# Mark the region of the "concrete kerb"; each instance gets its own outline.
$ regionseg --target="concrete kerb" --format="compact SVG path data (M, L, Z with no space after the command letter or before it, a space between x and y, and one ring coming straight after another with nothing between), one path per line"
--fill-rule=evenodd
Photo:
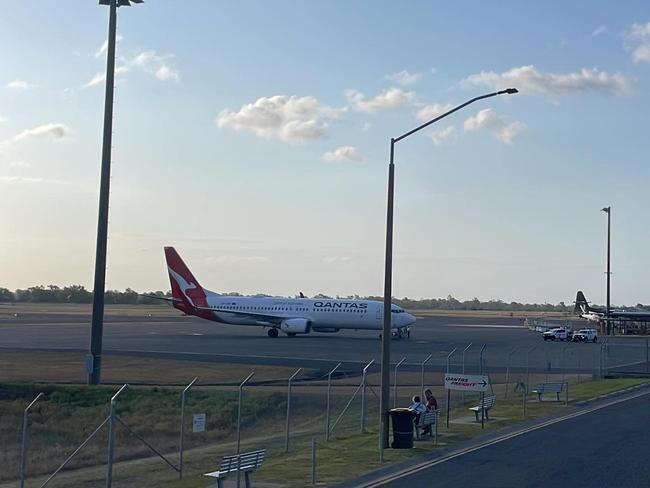
M360 477L353 481L347 481L334 486L338 488L366 488L381 484L387 478L391 478L403 472L407 476L409 471L414 470L421 466L444 461L507 439L544 427L550 422L563 421L617 403L650 394L650 383L630 387L614 392L583 401L577 402L560 413L529 420L484 434L479 435L450 447L441 448L431 452L424 453L406 461L377 469Z

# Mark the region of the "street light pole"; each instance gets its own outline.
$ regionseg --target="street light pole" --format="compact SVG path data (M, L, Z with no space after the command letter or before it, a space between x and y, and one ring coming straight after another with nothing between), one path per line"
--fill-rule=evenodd
M487 94L473 98L435 118L396 138L390 138L390 153L388 183L385 256L383 319L381 354L381 380L380 413L379 444L380 449L388 448L388 410L390 403L390 349L392 316L391 312L392 282L393 227L394 189L394 154L395 144L405 138L425 128L475 102L484 99L504 94L515 94L519 92L515 87Z
M98 219L93 296L93 303L90 344L90 350L87 360L87 384L99 384L101 380L101 365L103 330L104 302L109 203L112 131L114 87L117 8L121 6L129 6L131 2L140 4L144 0L99 0L99 4L109 6L109 22L107 46L107 59L103 135Z
M611 277L610 260L610 253L611 231L611 206L602 208L604 209L600 209L607 214L607 259L606 282L606 311L605 315L606 325L606 331L607 335L611 335L610 308L610 281Z

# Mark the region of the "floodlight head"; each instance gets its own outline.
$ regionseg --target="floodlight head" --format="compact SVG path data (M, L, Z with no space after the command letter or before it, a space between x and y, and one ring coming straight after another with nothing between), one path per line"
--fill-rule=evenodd
M606 213L610 213L611 207L607 206L609 207L605 207L600 210Z
M139 4L143 3L144 0L99 0L99 4L102 5L111 5L113 1L116 3L116 7L125 6L131 6L131 3Z
M518 89L514 88L507 88L509 89L505 89L498 92L497 94L514 94L519 93Z

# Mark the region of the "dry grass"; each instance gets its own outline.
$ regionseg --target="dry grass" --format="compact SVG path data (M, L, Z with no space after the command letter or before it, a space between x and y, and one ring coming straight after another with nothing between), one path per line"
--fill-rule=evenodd
M123 383L163 385L181 385L189 383L195 376L200 378L199 384L216 384L241 381L251 370L255 369L255 380L262 380L288 378L296 368L273 366L235 364L208 362L169 360L123 356L103 355L102 382L112 384ZM83 353L68 352L22 351L0 351L0 382L85 383L86 377ZM303 374L309 374L309 369Z

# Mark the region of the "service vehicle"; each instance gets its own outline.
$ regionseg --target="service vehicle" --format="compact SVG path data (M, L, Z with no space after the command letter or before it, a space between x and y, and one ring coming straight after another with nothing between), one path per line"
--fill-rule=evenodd
M573 333L572 340L575 342L597 342L598 338L597 335L597 331L594 329L581 329Z
M569 336L567 330L564 328L554 328L542 334L543 339L546 341L550 340L553 341L557 340L562 341L567 341Z

